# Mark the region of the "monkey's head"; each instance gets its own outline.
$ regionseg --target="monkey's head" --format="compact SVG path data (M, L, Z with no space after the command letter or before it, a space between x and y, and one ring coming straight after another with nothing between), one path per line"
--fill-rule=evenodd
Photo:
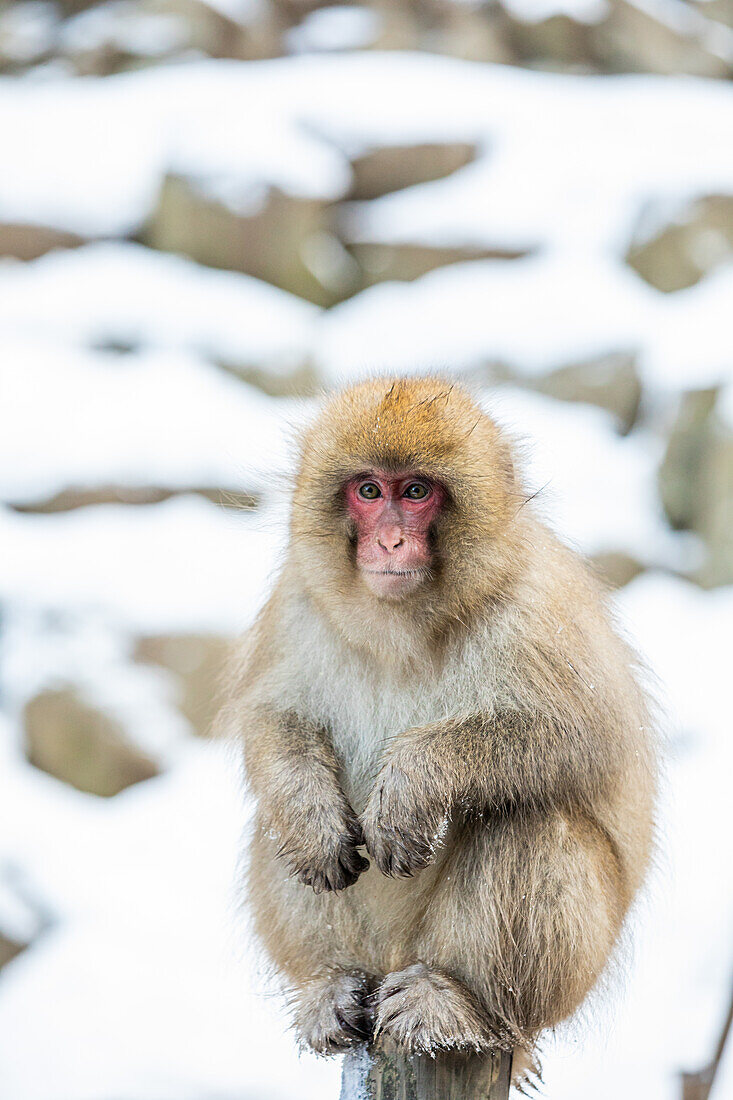
M366 600L419 605L426 612L453 610L456 615L502 587L507 574L507 536L516 513L517 489L510 450L496 425L462 388L436 378L374 379L344 390L330 400L304 437L292 517L293 548L302 578L311 593L340 603L342 611Z

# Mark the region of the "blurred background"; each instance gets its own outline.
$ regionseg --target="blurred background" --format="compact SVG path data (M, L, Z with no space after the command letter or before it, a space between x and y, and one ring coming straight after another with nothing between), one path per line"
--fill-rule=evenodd
M682 1071L702 1071L720 1042L733 980L733 848L730 823L733 598L733 0L374 0L333 6L300 0L73 0L0 4L0 1094L7 1100L318 1100L338 1097L339 1064L299 1055L247 934L237 860L248 818L234 754L210 737L223 660L267 593L284 536L292 432L310 416L316 394L370 371L438 370L469 381L524 444L527 478L540 508L611 584L618 617L654 670L666 711L667 764L656 871L635 919L635 950L613 992L547 1044L544 1094L551 1100L683 1100ZM733 1050L724 1052L711 1100L733 1099ZM708 1097L701 1078L690 1079L684 1100Z

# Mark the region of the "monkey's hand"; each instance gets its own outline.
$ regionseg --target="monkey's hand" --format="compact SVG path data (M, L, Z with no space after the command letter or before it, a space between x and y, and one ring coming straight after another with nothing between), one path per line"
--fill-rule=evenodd
M435 787L422 772L419 761L397 751L381 770L362 817L363 830L368 851L383 874L393 877L409 877L434 861L447 820L447 813Z
M325 891L340 891L356 882L360 874L369 867L369 863L356 849L364 843L361 827L349 804L343 798L342 802L301 806L285 832L280 832L281 844L276 855L284 861L292 876L318 894Z

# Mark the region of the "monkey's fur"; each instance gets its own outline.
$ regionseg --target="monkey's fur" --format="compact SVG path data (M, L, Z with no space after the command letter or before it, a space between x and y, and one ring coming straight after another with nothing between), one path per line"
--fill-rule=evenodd
M633 656L610 623L603 594L584 564L526 508L508 441L466 393L451 384L425 379L367 381L334 397L304 437L292 511L290 545L278 584L248 638L234 685L230 715L244 740L247 777L258 807L250 854L249 889L257 934L293 993L295 1024L302 1042L321 1053L339 1051L381 1030L411 1051L501 1047L531 1052L539 1033L572 1015L603 972L649 859L655 777L653 738ZM434 561L428 582L404 600L377 599L360 581L355 568L354 532L342 503L345 481L373 467L421 472L446 487L447 502L433 530Z

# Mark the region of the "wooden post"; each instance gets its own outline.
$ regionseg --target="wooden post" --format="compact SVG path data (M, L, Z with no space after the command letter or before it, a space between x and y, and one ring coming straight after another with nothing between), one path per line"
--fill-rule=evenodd
M343 1066L341 1100L508 1100L512 1059L510 1054L498 1052L494 1055L480 1056L470 1053L407 1056L392 1043L384 1039L371 1048L360 1047L346 1054Z
M682 1100L708 1100L733 1027L733 996L729 1005L727 1014L712 1061L700 1071L693 1073L682 1073Z

